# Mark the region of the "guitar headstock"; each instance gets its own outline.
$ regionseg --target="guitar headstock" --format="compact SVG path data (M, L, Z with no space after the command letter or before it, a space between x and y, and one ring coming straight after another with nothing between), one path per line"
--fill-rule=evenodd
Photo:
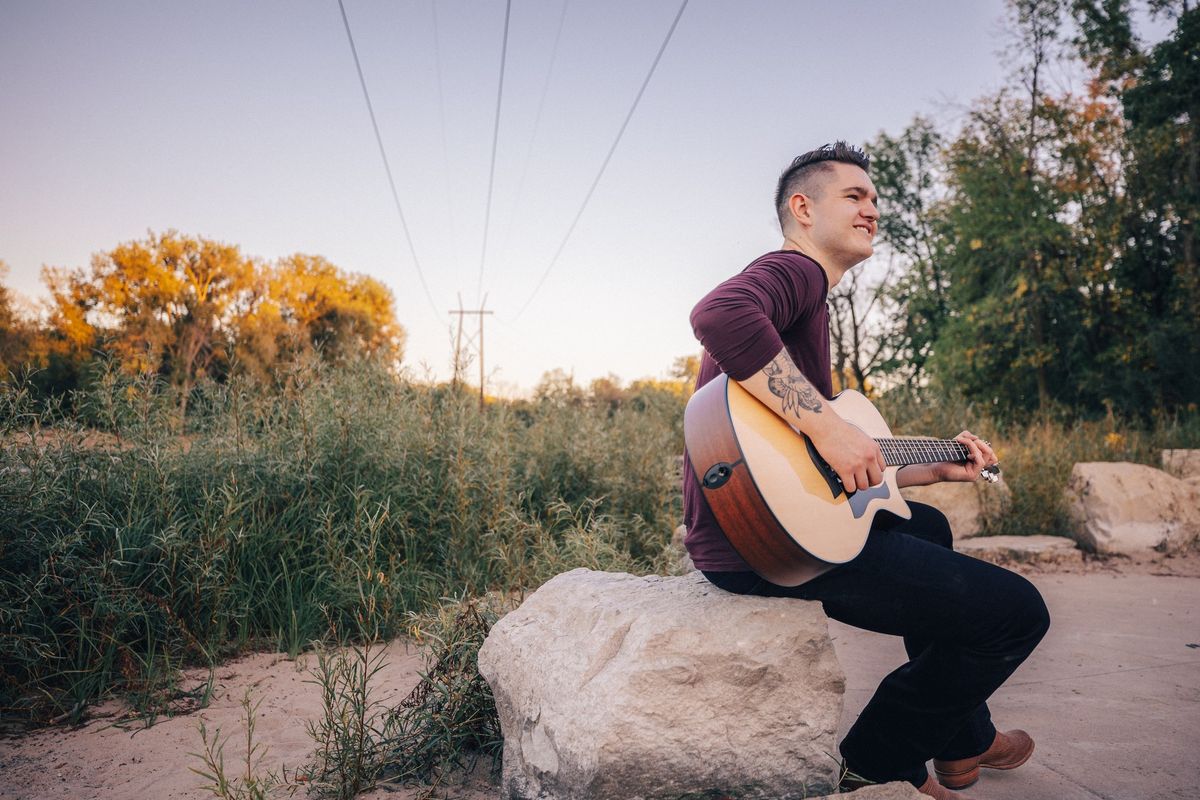
M984 468L980 474L983 479L990 483L997 483L1000 479L1001 470L1000 469L999 463Z

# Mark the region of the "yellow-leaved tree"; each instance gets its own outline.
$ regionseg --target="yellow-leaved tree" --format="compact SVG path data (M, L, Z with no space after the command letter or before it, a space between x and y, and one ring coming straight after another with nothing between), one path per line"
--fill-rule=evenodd
M353 355L376 355L396 364L402 359L405 331L395 318L393 296L388 288L373 278L343 271L320 256L296 254L280 260L260 274L249 312L238 321L238 360L245 368L264 378L272 365L317 350L328 360L342 360Z
M161 375L177 388L181 414L185 414L192 387L205 376L220 379L238 367L265 379L277 365L313 350L332 360L359 353L379 355L397 363L403 355L404 331L396 320L391 292L377 280L343 271L320 256L293 255L267 267L241 253L237 246L168 231L94 255L88 269L47 269L42 272L51 296L47 341L49 349L61 359L80 365L98 351L111 355L128 373Z
M227 365L232 322L247 310L256 271L254 261L241 255L239 247L169 231L161 234L149 233L145 240L123 243L110 251L94 255L89 269L44 271L53 301L52 323L68 346L82 350L99 347L115 356L123 369L133 373L164 375L179 389L181 413L185 413L189 394L196 380Z

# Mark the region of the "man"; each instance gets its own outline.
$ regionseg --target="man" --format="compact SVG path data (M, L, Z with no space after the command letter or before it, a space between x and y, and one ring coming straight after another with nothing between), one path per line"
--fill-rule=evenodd
M960 789L975 783L980 767L1010 769L1022 765L1033 751L1033 741L1023 731L996 732L985 701L1034 649L1049 627L1048 611L1035 587L1016 573L952 552L952 534L944 516L929 506L913 503L911 521L881 511L859 557L797 587L785 588L760 579L726 541L688 464L684 469L685 543L696 565L714 585L731 592L819 600L830 617L864 629L902 636L910 660L885 678L839 747L850 777L846 784L907 780L929 797L965 799L945 787ZM780 250L762 256L700 300L690 319L705 350L696 387L724 372L808 437L850 492L881 483L885 462L876 442L840 417L827 402L832 392L826 296L847 272L872 254L879 213L865 153L840 141L797 157L779 179L775 201L785 242ZM970 450L971 462L911 465L897 472L899 486L974 480L997 459L988 443L966 430L956 438ZM925 768L932 757L937 780Z

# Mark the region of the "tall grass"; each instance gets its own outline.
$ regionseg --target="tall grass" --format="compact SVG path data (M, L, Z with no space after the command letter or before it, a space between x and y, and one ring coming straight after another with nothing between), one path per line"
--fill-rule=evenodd
M580 566L641 572L670 570L669 535L681 518L676 459L682 448L682 398L666 389L645 388L616 403L574 396L489 404L481 414L472 395L411 382L368 362L334 368L316 360L295 364L268 389L248 381L201 385L191 397L186 425L177 418L178 402L158 383L103 369L68 407L44 404L21 381L0 384L0 709L6 717L38 721L80 718L89 703L113 689L132 690L150 713L179 690L170 680L181 663L209 664L250 647L273 646L295 654L312 643L387 638L406 632L410 613L430 613L444 597L518 596L561 571ZM895 432L950 436L967 426L995 442L1013 495L1007 514L989 521L988 533L1064 533L1063 487L1076 460L1130 460L1157 465L1160 447L1200 447L1200 414L1137 425L1114 418L1080 422L1052 412L1029 420L1005 420L960 399L891 394L880 403ZM360 632L364 606L373 622L368 636Z
M562 569L583 565L650 571L660 564L679 513L674 467L680 448L681 401L666 392L649 392L620 406L547 402L494 403L481 414L471 396L402 380L370 362L335 369L313 361L294 366L269 393L248 382L204 386L193 395L186 429L175 418L175 404L161 386L107 370L75 401L73 415L38 405L23 385L0 387L0 603L0 705L6 714L35 719L80 716L87 703L115 687L134 687L167 660L209 663L250 646L269 645L295 653L312 641L330 640L334 631L354 631L364 583L376 608L381 638L402 632L407 612L433 609L441 597L533 586Z

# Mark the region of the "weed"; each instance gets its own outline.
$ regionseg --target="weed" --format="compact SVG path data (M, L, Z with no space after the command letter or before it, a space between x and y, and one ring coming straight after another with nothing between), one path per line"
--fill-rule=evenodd
M287 778L286 771L260 773L261 764L267 753L267 748L254 740L255 720L262 699L253 702L248 688L241 702L245 724L245 753L242 770L237 774L230 774L225 768L224 749L231 735L222 738L219 727L210 737L204 722L200 722L198 729L202 744L202 752L189 754L201 760L202 767L188 767L191 771L208 781L202 788L221 800L266 800L270 797L292 796L301 784Z
M478 652L491 628L507 605L495 595L484 598L455 600L443 604L437 612L413 618L412 633L426 644L425 667L418 685L391 714L381 749L383 769L391 780L442 783L450 773L461 770L470 771L478 758L489 758L494 772L503 747L499 721L490 687L478 672Z
M313 763L308 770L313 789L322 795L347 800L374 786L381 769L378 753L379 743L384 734L388 709L372 698L373 679L386 664L384 648L369 640L361 646L339 649L333 652L317 652L318 665L311 673L322 694L322 715L317 721L308 723L308 733L317 745Z

